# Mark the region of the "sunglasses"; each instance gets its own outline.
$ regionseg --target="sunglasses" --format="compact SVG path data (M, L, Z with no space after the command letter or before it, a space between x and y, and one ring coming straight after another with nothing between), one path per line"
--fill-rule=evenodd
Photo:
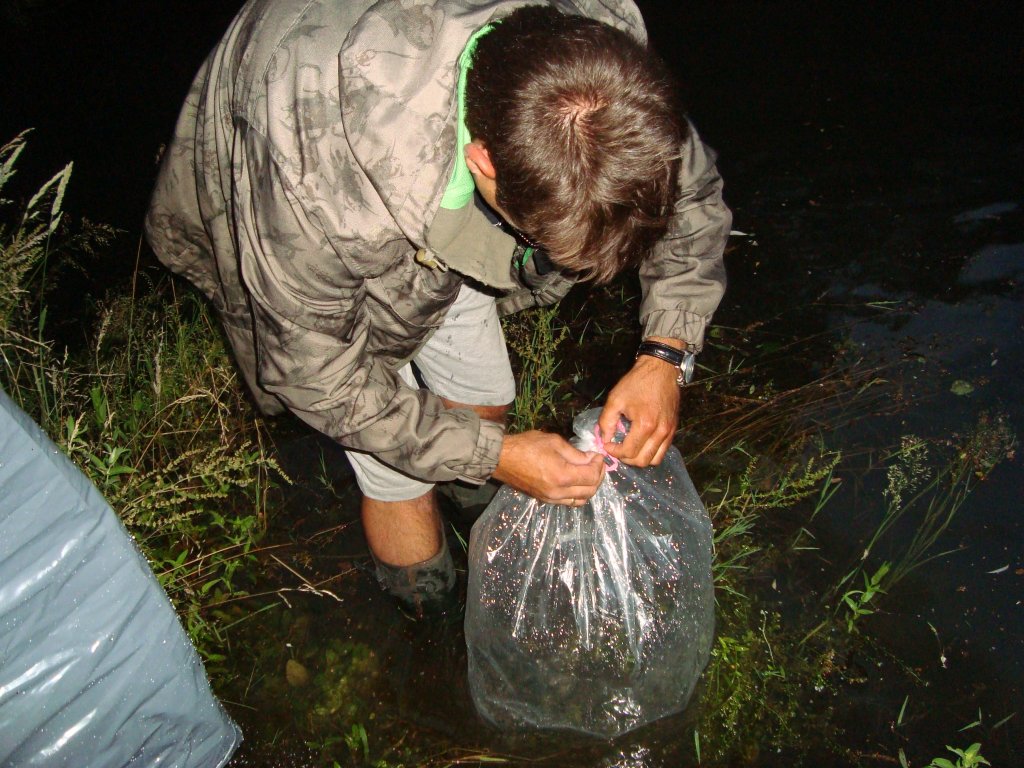
M520 245L537 250L544 250L544 247L521 230L503 219L498 217L497 225L504 231L515 238Z

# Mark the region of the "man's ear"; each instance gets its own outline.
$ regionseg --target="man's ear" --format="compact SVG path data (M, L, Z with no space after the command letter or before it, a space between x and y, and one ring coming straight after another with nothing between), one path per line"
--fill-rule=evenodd
M467 165L472 173L481 175L493 181L496 177L496 171L492 161L488 150L481 140L475 139L470 143L465 145L465 156Z

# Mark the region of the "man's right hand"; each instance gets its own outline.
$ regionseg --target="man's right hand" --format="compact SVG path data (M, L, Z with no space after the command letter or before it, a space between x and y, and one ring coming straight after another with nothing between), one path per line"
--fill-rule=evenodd
M597 453L580 451L560 436L538 430L504 437L497 468L493 474L494 478L544 502L576 506L593 496L603 477L605 468L604 457Z

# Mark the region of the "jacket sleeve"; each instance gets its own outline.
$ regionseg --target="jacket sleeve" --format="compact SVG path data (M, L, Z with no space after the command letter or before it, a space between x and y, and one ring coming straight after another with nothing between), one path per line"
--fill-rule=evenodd
M723 255L733 216L722 200L722 180L715 165L715 153L702 143L695 129L690 124L688 136L681 149L682 162L679 179L680 194L667 233L641 265L640 276L643 295L640 316L644 337L659 336L682 340L697 351L702 348L706 328L724 293L726 282Z
M234 206L242 278L249 292L255 324L259 384L286 404L298 417L348 448L368 452L393 467L425 481L463 480L480 484L495 470L503 437L501 425L482 420L471 410L450 410L431 392L406 386L396 371L417 346L400 327L383 327L378 318L394 311L376 278L359 275L349 264L336 237L330 236L271 158L266 144L254 130L246 132L246 167L236 178ZM372 354L370 350L381 347L394 334L394 355Z

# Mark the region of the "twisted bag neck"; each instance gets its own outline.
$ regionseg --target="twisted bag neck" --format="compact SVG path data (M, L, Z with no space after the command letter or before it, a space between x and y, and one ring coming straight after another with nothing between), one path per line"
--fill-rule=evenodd
M602 453L608 471L616 471L619 467L619 460L609 454L606 448L605 443L601 435L600 426L595 424L592 431L585 431L577 434L572 443L581 451ZM616 438L620 434L625 434L627 430L621 418L616 424Z

